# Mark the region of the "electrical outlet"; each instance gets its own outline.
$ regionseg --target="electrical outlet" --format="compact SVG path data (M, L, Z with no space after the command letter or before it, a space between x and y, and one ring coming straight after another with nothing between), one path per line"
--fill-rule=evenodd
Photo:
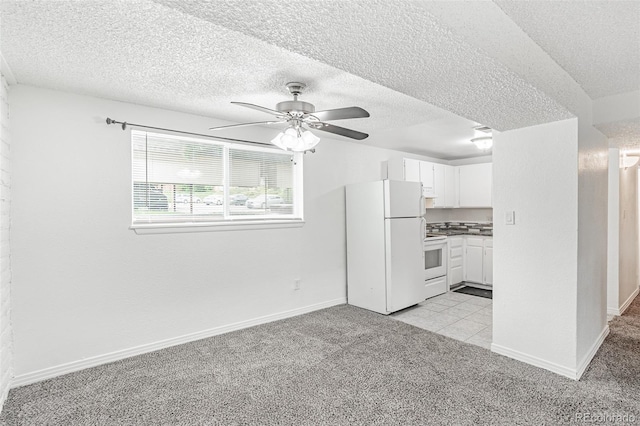
M295 281L294 279L293 289L296 290L300 290L301 281L300 279L296 279Z

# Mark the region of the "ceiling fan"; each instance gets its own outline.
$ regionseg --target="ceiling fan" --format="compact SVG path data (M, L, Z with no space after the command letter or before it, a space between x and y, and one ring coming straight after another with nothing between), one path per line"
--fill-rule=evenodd
M319 130L358 140L362 140L370 136L365 133L327 123L326 121L357 118L365 118L370 116L367 111L359 107L350 107L319 111L315 111L315 105L297 99L306 86L303 82L290 82L285 85L293 97L293 101L287 101L279 102L274 109L267 108L253 104L241 102L231 102L231 103L264 112L272 115L277 119L273 121L265 121L213 127L208 130L213 130L256 125L266 125L287 123L288 127L277 135L271 142L275 145L284 150L296 152L304 152L312 150L316 146L320 139L308 129Z

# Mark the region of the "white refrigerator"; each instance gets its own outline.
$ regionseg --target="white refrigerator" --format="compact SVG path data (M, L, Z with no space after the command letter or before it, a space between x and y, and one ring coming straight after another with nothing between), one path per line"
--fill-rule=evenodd
M347 271L347 299L349 304L384 314L389 314L413 305L426 298L424 274L423 245L425 234L425 225L423 216L425 209L421 183L388 180L346 185Z

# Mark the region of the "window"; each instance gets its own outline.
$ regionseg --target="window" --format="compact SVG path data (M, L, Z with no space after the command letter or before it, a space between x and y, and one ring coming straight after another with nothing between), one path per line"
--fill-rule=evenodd
M160 226L173 225L179 226L244 224L289 222L302 220L302 155L274 149L132 130L132 228L143 228L153 224Z

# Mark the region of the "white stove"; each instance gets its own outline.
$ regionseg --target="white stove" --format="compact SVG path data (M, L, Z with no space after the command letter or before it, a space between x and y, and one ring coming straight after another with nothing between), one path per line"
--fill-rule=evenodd
M429 241L446 240L447 236L446 235L432 234L427 234L425 238L424 239L425 242Z
M427 234L423 242L423 252L424 274L425 286L427 298L442 294L447 291L447 250L448 244L446 235L441 235Z

